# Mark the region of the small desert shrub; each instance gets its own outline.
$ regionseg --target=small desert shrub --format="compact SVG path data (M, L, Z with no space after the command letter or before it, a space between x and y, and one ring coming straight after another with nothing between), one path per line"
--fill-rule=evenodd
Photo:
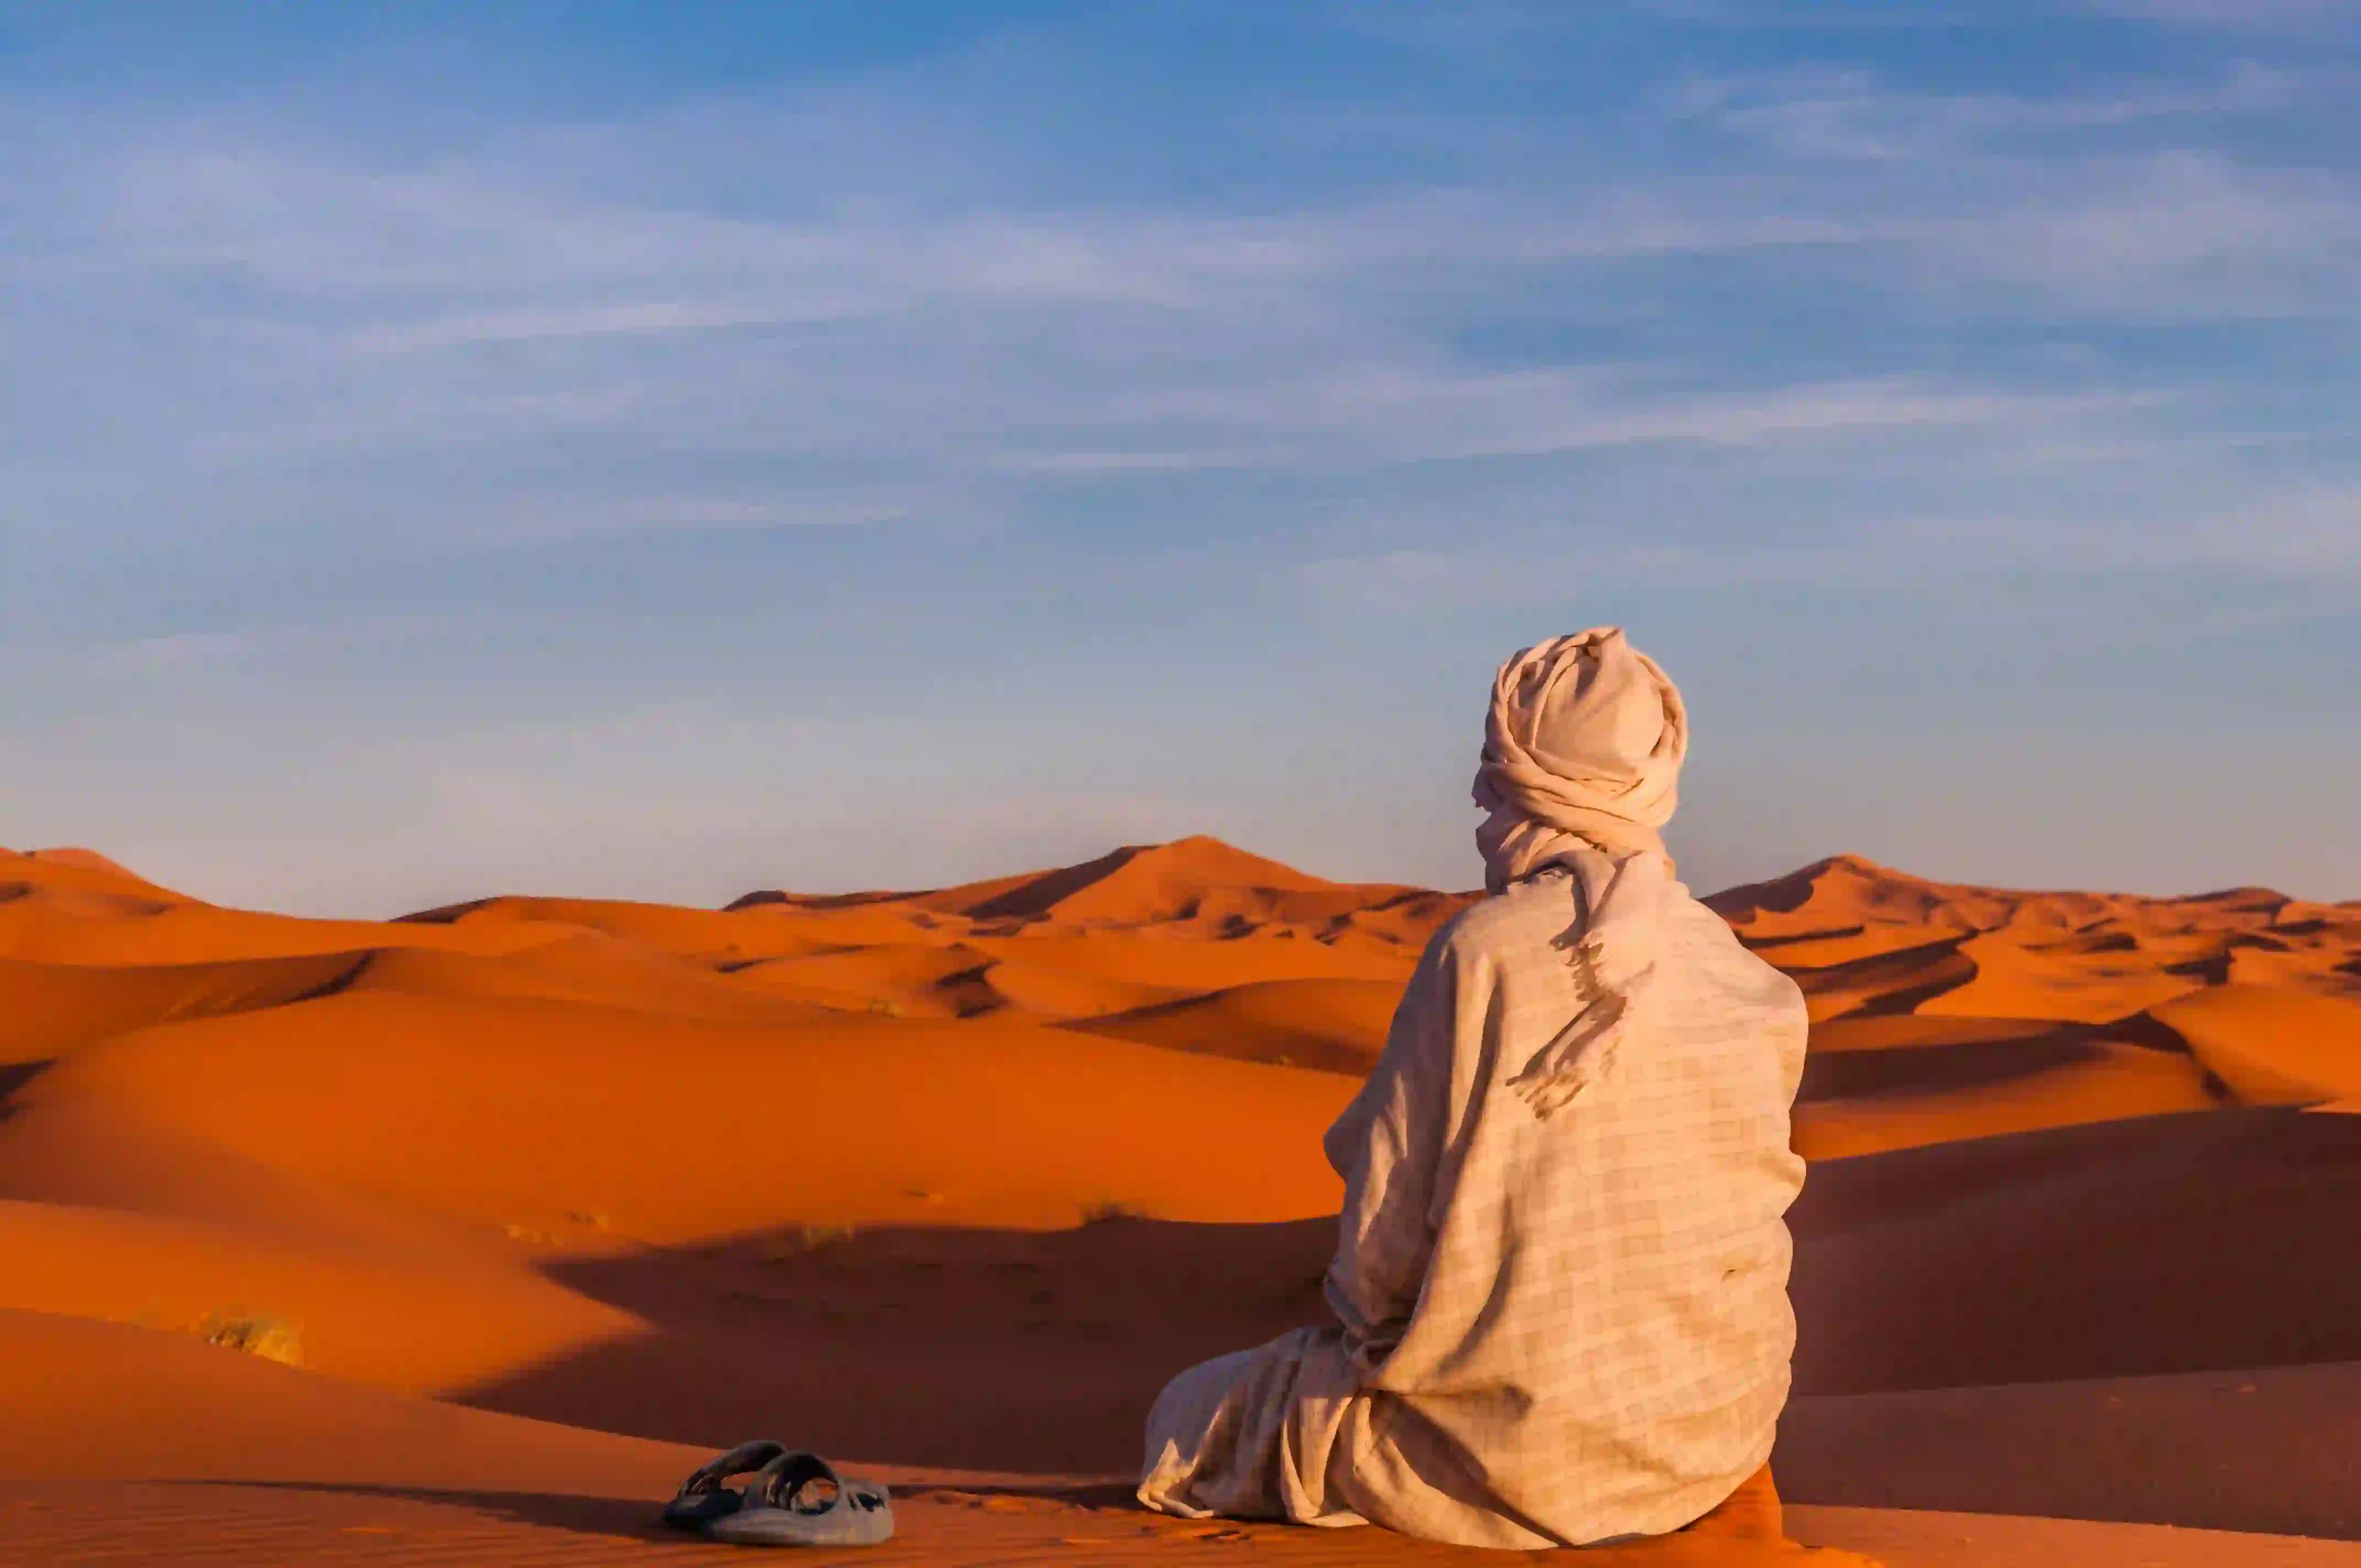
M197 1326L196 1332L207 1343L292 1366L302 1365L299 1330L294 1324L267 1313L234 1312L208 1314Z
M793 1232L771 1238L764 1245L763 1255L766 1261L779 1262L851 1242L858 1235L857 1228L848 1225L805 1224Z
M1143 1220L1154 1217L1146 1210L1116 1200L1100 1200L1085 1205L1082 1212L1082 1223L1091 1225L1127 1220Z

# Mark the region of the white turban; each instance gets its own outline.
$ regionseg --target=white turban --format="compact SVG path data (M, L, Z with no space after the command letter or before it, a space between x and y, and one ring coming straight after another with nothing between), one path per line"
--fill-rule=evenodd
M1501 665L1496 679L1473 798L1490 813L1476 833L1493 894L1551 864L1564 864L1582 880L1587 916L1573 958L1587 970L1592 1001L1510 1082L1541 1116L1565 1103L1609 1065L1637 1020L1657 955L1660 927L1677 884L1659 831L1676 808L1678 773L1687 749L1686 713L1676 687L1654 662L1631 646L1618 628L1598 628L1521 651ZM1585 849L1607 859L1605 872Z

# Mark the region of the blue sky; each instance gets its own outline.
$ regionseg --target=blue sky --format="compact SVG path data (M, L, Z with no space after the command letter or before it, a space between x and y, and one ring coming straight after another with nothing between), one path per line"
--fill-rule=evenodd
M1508 651L1557 631L1620 622L1683 682L1697 731L1675 850L1700 891L1846 850L1949 879L2169 892L2260 882L2311 896L2361 897L2361 7L2331 0L2133 0L2089 5L1129 4L0 6L0 844L86 843L214 899L368 915L500 890L719 901L751 887L934 883L1205 830L1333 876L1475 882L1466 790L1490 669Z

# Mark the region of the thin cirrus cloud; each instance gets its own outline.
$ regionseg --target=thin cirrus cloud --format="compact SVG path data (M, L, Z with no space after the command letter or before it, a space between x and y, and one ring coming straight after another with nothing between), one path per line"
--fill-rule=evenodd
M2203 259L2323 252L2354 232L2357 208L2342 181L2240 166L2204 153L2157 152L1989 171L1969 165L1932 200L1795 179L1753 181L1687 176L1537 188L1441 187L1289 214L1026 213L816 226L715 219L667 211L518 200L497 184L454 173L399 179L203 153L144 165L86 258L92 267L231 270L283 293L290 302L621 286L643 280L748 280L770 286L760 297L631 299L463 313L360 327L346 340L359 351L421 350L487 342L691 331L873 314L926 301L1113 302L1171 308L1218 306L1223 285L1259 281L1311 287L1427 266L1542 267L1795 248L1901 248L1949 258L2011 281L2079 287L2084 276L2058 244L2041 264L2005 257L2020 236L2114 235L2105 263L2117 276L2170 275ZM168 205L145 192L157 185L183 192Z
M2239 60L2217 82L2147 88L2109 95L2038 98L2009 93L1896 93L1870 73L1855 71L1795 71L1737 77L1702 77L1682 83L1668 97L1667 107L1676 115L1701 119L1792 156L1844 159L1918 159L2004 147L2015 137L2108 130L2180 117L2259 115L2288 107L2303 91L2323 89L2294 73Z
M283 169L283 192L237 164L236 200L178 226L145 194L119 224L130 264L166 273L226 269L262 286L247 312L304 332L324 295L361 320L326 340L331 355L438 359L486 347L644 342L624 384L498 386L496 377L371 384L367 407L273 428L243 424L219 444L278 449L311 439L337 444L512 435L520 426L619 427L716 388L739 400L793 399L794 387L713 370L734 342L774 329L851 323L895 344L904 378L910 358L970 354L975 340L1035 335L1041 313L1113 312L1110 331L1050 341L1031 384L1002 385L1002 403L1018 414L1095 380L1174 383L1138 396L1082 396L1067 416L1088 426L1096 409L1133 410L1144 429L1199 408L1253 414L1258 430L1359 424L1384 440L1406 406L1442 421L1411 455L1497 455L1660 440L1982 420L2041 395L2004 388L1855 401L1839 383L1668 411L1564 418L1560 375L1494 400L1515 405L1484 419L1485 373L1436 378L1389 343L1388 292L1438 267L1504 275L1623 266L1650 258L1805 248L1887 292L1981 287L2165 306L2228 269L2252 274L2240 309L2293 309L2274 273L2295 262L2329 275L2361 222L2342 189L2247 175L2215 162L2168 158L2048 180L2047 191L1984 216L1744 211L1726 181L1648 196L1614 187L1553 201L1540 192L1436 191L1294 216L1030 214L833 230L570 205L543 198L541 214L457 175L401 180ZM995 458L1000 466L1057 470L1252 465L1257 446L1147 444L1135 452L1105 445ZM1357 384L1275 407L1261 357L1304 349L1368 363ZM436 311L464 271L471 295L511 300L456 313ZM190 158L200 185L233 162L203 153ZM695 290L670 300L629 297L655 281ZM1301 462L1301 451L1265 442L1269 461ZM1431 384L1422 397L1389 395L1404 379ZM389 254L360 236L403 232ZM529 363L508 371L511 383L541 381ZM730 444L729 423L710 422L711 440Z
M247 312L304 332L326 298L349 314L412 313L346 327L327 341L331 355L439 359L492 346L647 342L602 383L550 386L528 363L499 376L368 383L363 406L247 422L212 442L215 450L509 440L533 429L665 428L668 407L716 445L777 440L770 429L704 417L715 394L800 414L796 387L715 364L750 334L808 323L864 323L906 359L968 354L974 340L1035 334L1040 312L1113 311L1118 325L1102 339L1055 343L1031 383L999 381L995 403L1016 423L1102 426L1119 414L1148 437L1180 421L1250 429L1259 439L1208 447L1078 445L1070 451L1002 452L989 466L1037 472L1298 465L1339 457L1272 434L1388 442L1402 459L1535 454L1653 441L1766 440L1839 429L1984 422L2023 406L2064 411L2072 400L1999 389L1932 393L1894 383L1803 385L1741 400L1715 396L1640 411L1569 407L1566 387L1589 370L1514 378L1411 365L1387 336L1385 292L1401 277L1443 267L1521 272L1777 248L1930 251L1959 268L2026 280L2027 244L2001 245L1961 222L1733 211L1725 181L1668 199L1610 187L1572 203L1510 192L1434 191L1289 216L1013 214L829 229L519 198L461 173L390 178L203 152L181 155L203 202L162 203L156 189L174 183L144 157L115 224L128 260L165 273L225 269L261 286ZM2110 275L2185 267L2215 255L2203 242L2119 213L2106 229ZM2286 213L2249 193L2218 233L2245 257L2334 210ZM1262 358L1310 347L1327 358L1368 361L1354 375L1273 392ZM865 432L829 417L798 426L834 444L889 444L900 432L885 409ZM435 312L462 275L474 296L577 294L580 301ZM2043 224L2098 224L2087 203L2010 218L2037 237ZM695 284L707 297L598 299L655 281ZM825 401L860 407L859 372L831 368ZM2100 265L2068 236L2058 240L2061 277ZM1910 269L1861 255L1855 263L1907 288ZM937 383L963 378L954 364L932 371Z
M2089 8L2111 16L2189 26L2238 29L2310 29L2361 19L2361 7L2352 0L2089 0Z

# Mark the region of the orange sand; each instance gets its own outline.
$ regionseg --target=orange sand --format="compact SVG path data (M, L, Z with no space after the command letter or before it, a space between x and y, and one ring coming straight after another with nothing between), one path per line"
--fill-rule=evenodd
M896 1561L1416 1560L1450 1554L1371 1533L1192 1527L1140 1515L1103 1477L1130 1467L1145 1403L1179 1365L1313 1319L1337 1188L1317 1137L1367 1067L1422 943L1468 895L1330 883L1203 839L937 893L751 896L720 912L591 900L498 898L392 922L313 921L212 907L84 852L0 853L0 1561L37 1561L84 1529L141 1561L638 1561L711 1551L647 1537L645 1512L701 1450L771 1432L887 1469L909 1500ZM1787 1493L1827 1506L1793 1511L1795 1533L1907 1563L2353 1563L2361 1547L1892 1511L1892 1505L2361 1537L2335 1500L2345 1476L2269 1444L2352 1398L2361 1311L2348 1217L2361 1209L2361 1118L2246 1108L2360 1095L2361 910L2242 891L2179 901L1951 888L1843 859L1714 900L1745 940L1806 986L1816 1023L1796 1141L1820 1165L1798 1210L1799 1399L1780 1453ZM1736 1565L1806 1559L1740 1532L1739 1507L1708 1530L1598 1561ZM2107 1442L2115 1409L2137 1410L2137 1465L2077 1458ZM204 1343L241 1337L301 1369Z
M2158 1010L2157 1017L2187 1039L2192 1054L2242 1099L2256 1103L2303 1103L2361 1095L2361 991L2343 998L2290 985L2269 986L2235 982L2186 996Z

